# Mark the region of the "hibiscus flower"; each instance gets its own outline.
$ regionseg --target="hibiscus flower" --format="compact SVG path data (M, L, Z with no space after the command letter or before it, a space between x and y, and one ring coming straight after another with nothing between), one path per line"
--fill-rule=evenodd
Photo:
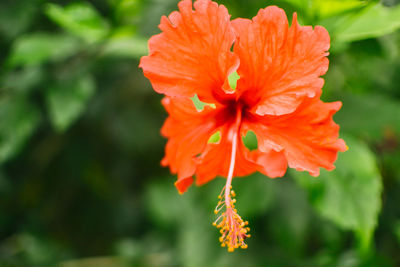
M232 21L225 7L209 0L198 0L194 4L189 0L178 3L179 10L161 18L160 28L162 32L149 40L149 55L142 57L140 64L145 76L149 79L155 91L166 96L162 101L169 115L160 133L168 139L162 165L167 166L178 178L175 185L180 193L185 192L195 179L197 185L203 185L218 176L226 177L226 184L221 192L215 213L219 215L214 224L220 229L222 246L227 246L229 252L239 247L246 248L245 239L249 237L247 223L239 216L235 206L235 193L231 186L233 177L245 176L258 171L271 178L284 176L288 166L318 177L320 167L332 171L338 152L348 149L343 140L338 138L339 126L333 122L332 115L341 108L341 102L325 103L320 100L321 90L325 81L320 77L328 70L328 51L330 44L329 33L322 27L299 26L295 13L290 28L285 12L274 5L260 10L252 20L239 18ZM249 131L255 132L258 142L258 149L249 151L242 139ZM206 104L202 110L197 110L192 100L195 96ZM240 77L235 87L230 86L229 76L236 73ZM210 137L217 133L221 136L217 142L209 142Z

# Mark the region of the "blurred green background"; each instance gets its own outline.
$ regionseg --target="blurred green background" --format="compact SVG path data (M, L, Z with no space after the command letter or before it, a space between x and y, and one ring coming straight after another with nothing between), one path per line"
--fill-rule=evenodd
M202 187L193 187L181 197L174 187L175 177L159 165L166 141L158 133L167 114L160 105L161 96L155 93L138 68L139 58L147 53L147 39L160 31L157 27L161 16L177 9L176 0L106 0L78 1L0 0L0 266L317 266L400 266L400 1L308 0L267 1L263 0L226 0L218 2L227 6L233 17L253 17L259 9L274 4L284 8L290 19L297 10L301 25L323 25L329 30L332 40L329 71L326 77L323 98L328 101L341 100L344 108L334 117L341 126L341 134L350 147L348 152L339 154L336 171L322 173L318 179L291 170L284 178L272 180L259 174L233 181L240 214L250 222L252 236L248 241L249 249L228 254L218 241L218 231L211 225L218 194L223 185L223 179L217 179Z

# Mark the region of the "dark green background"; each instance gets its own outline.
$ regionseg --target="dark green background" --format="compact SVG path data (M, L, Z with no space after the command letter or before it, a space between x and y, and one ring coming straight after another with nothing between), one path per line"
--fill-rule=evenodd
M327 101L342 100L343 108L334 118L341 126L341 134L350 148L348 152L340 154L335 172L322 172L318 179L291 170L283 179L270 179L259 174L233 181L240 214L250 222L252 236L248 241L249 249L230 254L220 247L217 230L212 226L213 210L224 181L217 179L202 187L193 187L181 197L173 186L175 177L159 165L166 141L158 133L167 114L159 103L162 97L154 92L138 67L139 58L147 53L147 39L158 32L159 18L177 9L177 0L107 0L83 1L1 0L0 8L0 266L326 266L400 266L400 8L399 1L359 1L353 0L221 1L234 17L252 18L259 9L273 3L285 9L290 19L297 10L301 25L324 25L332 37L330 61L323 97Z

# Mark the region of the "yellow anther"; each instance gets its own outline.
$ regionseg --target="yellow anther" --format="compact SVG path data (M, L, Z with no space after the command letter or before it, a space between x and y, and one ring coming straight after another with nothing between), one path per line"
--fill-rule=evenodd
M230 195L223 195L224 189L218 197L219 201L217 206L214 211L215 214L218 214L218 218L216 220L213 224L216 228L218 228L221 235L219 239L221 243L221 247L227 247L229 252L233 252L236 248L247 248L247 246L244 242L246 238L251 237L247 232L251 229L247 227L248 222L243 220L238 214L234 204L236 203L236 199L232 199L236 195L231 186L228 186Z

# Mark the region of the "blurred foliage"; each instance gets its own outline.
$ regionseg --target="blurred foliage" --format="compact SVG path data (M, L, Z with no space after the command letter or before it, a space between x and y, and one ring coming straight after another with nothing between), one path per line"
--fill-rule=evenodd
M275 4L285 9L290 20L296 11L301 24L323 25L331 34L330 70L326 76L323 98L328 101L341 100L344 106L334 119L341 125L341 133L349 146L349 152L340 154L335 172L322 171L318 179L291 170L283 179L269 179L259 174L233 180L241 214L249 221L252 228L248 249L229 254L219 246L217 231L212 227L213 211L223 180L217 179L200 188L194 187L183 195L178 195L173 185L175 178L159 165L165 141L158 133L166 115L160 104L161 96L156 94L137 66L141 56L147 54L147 39L158 32L157 26L160 17L177 9L175 0L101 0L93 1L1 0L0 8L0 266L240 266L400 266L400 260L400 108L400 5L398 0L285 0L275 1L253 0L222 0L234 17L253 17L260 8ZM244 139L249 148L257 148L255 134L250 131ZM232 74L229 80L232 85L236 84L238 74ZM219 137L217 132L208 142L215 142ZM205 103L196 102L201 110Z
M314 205L318 213L325 217L344 229L354 230L360 239L359 250L367 250L370 243L372 235L377 223L377 217L381 207L381 200L380 196L382 187L381 180L373 153L363 144L349 137L346 137L347 144L351 149L345 153L337 160L336 164L337 170L333 172L322 170L318 179L310 179L309 175L302 172L292 172L292 175L297 178L297 182L305 188L309 195L311 204Z

